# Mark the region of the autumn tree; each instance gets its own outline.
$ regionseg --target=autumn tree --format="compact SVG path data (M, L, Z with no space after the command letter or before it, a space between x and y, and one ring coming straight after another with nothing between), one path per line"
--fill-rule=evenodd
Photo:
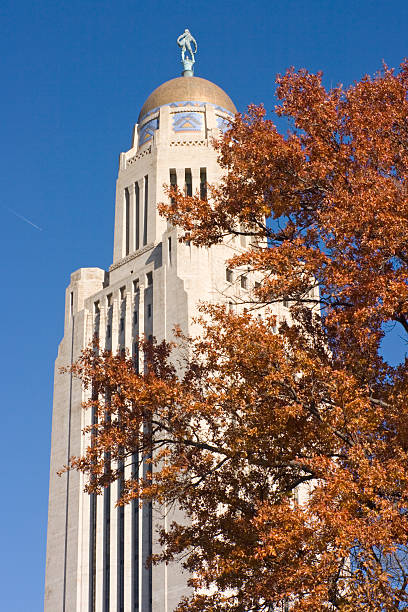
M151 462L152 470L144 480L133 477L124 482L122 504L136 498L181 506L187 521L159 534L164 550L154 561L169 561L182 555L196 592L188 601L180 602L179 611L268 611L289 608L295 611L396 611L408 606L406 548L408 529L408 448L407 361L394 367L384 361L379 350L386 323L393 322L408 333L408 199L405 185L408 169L408 61L396 72L387 68L350 86L326 90L321 75L291 69L277 80L277 116L288 120L289 131L283 136L261 107L250 107L246 116L237 115L229 130L216 145L225 175L220 184L208 187L208 201L173 191L169 203L160 205L161 213L182 230L181 239L206 248L229 237L246 234L252 246L229 261L229 266L249 270L260 279L245 310L231 314L219 306L204 306L201 337L185 339L179 331L173 344L144 344L146 370L138 374L131 360L89 348L73 369L94 392L88 404L96 408L99 422L92 427L93 442L83 457L72 459L72 466L90 476L87 490L98 493L122 474L112 466L131 461L135 453ZM278 324L272 314L259 318L253 309L287 299L291 318ZM107 470L106 453L110 453L111 467Z

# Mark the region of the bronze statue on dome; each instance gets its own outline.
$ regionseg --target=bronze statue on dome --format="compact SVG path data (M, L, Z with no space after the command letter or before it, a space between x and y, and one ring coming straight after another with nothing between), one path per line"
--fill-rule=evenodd
M196 41L188 29L185 29L184 33L180 35L177 39L177 43L181 49L182 61L184 68L184 74L191 72L192 74L192 67L195 62L194 56L197 52L198 48ZM190 55L190 57L186 56L186 50ZM196 49L193 52L192 43Z

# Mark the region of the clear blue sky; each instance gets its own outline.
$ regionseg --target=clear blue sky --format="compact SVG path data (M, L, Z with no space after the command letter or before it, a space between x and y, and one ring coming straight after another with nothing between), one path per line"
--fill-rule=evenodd
M199 43L195 74L213 80L227 91L241 111L251 102L264 102L268 109L273 108L274 76L291 65L324 71L327 84L348 83L380 68L382 60L395 67L408 53L408 5L406 1L288 0L284 2L208 0L204 2L101 0L39 1L3 0L0 9L1 154L0 191L2 285L1 314L3 347L1 368L3 397L0 450L2 500L0 506L1 577L0 610L7 612L41 612L43 598L53 367L57 346L63 331L64 290L74 269L88 266L109 267L112 255L115 182L119 152L129 149L133 124L147 95L162 82L180 74L179 52L174 39L188 26ZM390 359L403 350L396 334L385 346ZM24 216L42 231L16 215Z

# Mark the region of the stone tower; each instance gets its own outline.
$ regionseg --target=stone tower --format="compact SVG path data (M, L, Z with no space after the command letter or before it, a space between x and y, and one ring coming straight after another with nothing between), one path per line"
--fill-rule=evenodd
M137 503L119 509L115 507L119 492L117 482L96 498L83 493L83 477L74 471L59 478L56 474L72 455L80 455L88 442L81 432L93 416L80 408L85 396L79 381L58 370L74 362L96 332L103 347L116 351L125 348L134 353L139 335L170 340L175 323L188 333L199 301L226 301L250 289L247 277L243 277L236 284L225 263L235 252L246 248L245 239L205 249L178 243L177 230L157 214L156 204L166 199L163 184L176 184L188 194L199 192L205 198L207 182L217 182L221 173L211 141L226 126L236 110L229 96L218 86L187 71L185 75L162 84L148 98L143 106L133 133L132 148L120 156L116 194L113 262L108 271L97 268L82 268L73 273L66 292L64 336L59 346L55 372L45 598L45 612L171 612L186 592L186 577L177 566L145 568L145 561L154 549L154 511L148 505L141 510Z

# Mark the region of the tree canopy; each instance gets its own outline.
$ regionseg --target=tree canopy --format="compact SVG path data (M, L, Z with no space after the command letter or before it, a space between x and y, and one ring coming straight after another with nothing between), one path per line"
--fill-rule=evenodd
M194 594L179 606L178 611L272 611L288 603L295 612L400 610L408 605L406 546L408 531L408 449L407 360L394 368L384 361L379 350L386 323L393 322L408 333L408 199L405 185L408 169L408 65L405 61L397 72L385 67L373 77L365 77L347 88L324 89L322 75L291 69L277 79L277 116L288 119L289 129L283 136L261 107L250 106L246 115L238 114L223 137L215 144L224 176L219 184L209 186L207 200L172 189L170 202L159 205L161 213L182 231L181 239L206 248L230 236L246 234L251 246L233 257L229 266L252 271L260 281L251 290L247 308L233 313L218 305L202 306L202 335L188 339L178 330L174 343L141 343L146 359L146 371L138 374L132 359L88 348L73 369L93 393L85 407L95 407L99 421L91 427L93 442L83 457L72 458L71 466L89 475L88 491L95 492L124 475L120 467L138 453L153 465L144 480L134 475L124 481L122 504L136 498L180 506L188 520L160 534L163 550L153 561L169 561L183 555L183 564L190 571ZM271 314L258 318L256 308L287 300L291 317L280 322Z

